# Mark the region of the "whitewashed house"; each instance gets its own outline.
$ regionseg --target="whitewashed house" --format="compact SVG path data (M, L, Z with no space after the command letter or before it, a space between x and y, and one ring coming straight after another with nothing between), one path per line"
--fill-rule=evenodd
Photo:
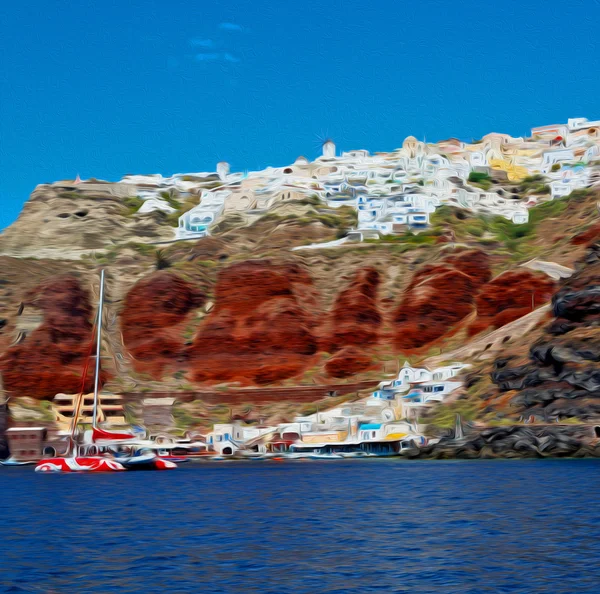
M397 377L392 380L381 382L378 389L372 394L372 398L387 401L396 401L414 385L418 384L426 386L433 382L437 385L449 381L456 376L463 370L469 366L461 363L456 363L431 370L425 367L420 367L414 368L405 362ZM437 389L431 393L438 393L444 390ZM443 393L448 393L447 390Z
M542 157L541 170L543 173L547 173L551 171L553 165L567 162L571 162L575 159L573 151L570 149L563 148L543 153Z
M179 239L185 239L205 237L210 234L210 228L216 221L223 211L225 206L225 201L231 194L230 190L205 190L202 192L200 204L182 215L179 219L179 225L175 236Z
M172 213L177 210L171 206L163 199L157 197L153 197L145 200L138 210L139 214L149 213L155 211L160 211L164 212L168 214Z
M245 443L263 435L274 431L275 427L262 427L244 426L239 423L228 423L226 424L215 424L212 431L206 435L206 442L210 449L216 453L223 456L231 455L243 448Z

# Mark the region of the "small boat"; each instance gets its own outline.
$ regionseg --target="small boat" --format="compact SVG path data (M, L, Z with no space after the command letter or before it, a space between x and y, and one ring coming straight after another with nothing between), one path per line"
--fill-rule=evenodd
M16 467L21 466L32 465L37 464L37 461L21 461L17 460L12 457L0 461L0 465L8 467Z
M343 457L339 454L332 453L330 454L322 453L324 454L318 454L314 453L316 454L311 454L309 457L312 459L324 460L333 459L343 459Z
M360 458L367 457L370 455L365 452L361 451L358 451L354 452L339 452L341 453L339 455L343 458Z

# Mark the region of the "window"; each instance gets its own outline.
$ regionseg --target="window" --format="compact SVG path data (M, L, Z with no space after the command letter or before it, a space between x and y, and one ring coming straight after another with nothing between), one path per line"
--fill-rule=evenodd
M442 378L442 373L437 372L439 373L433 373L433 379L434 381L441 380Z
M440 392L444 390L444 386L435 386L434 388L434 392Z

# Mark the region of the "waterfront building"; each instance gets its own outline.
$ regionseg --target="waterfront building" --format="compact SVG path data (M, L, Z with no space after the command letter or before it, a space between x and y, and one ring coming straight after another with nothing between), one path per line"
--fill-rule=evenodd
M11 456L15 461L35 461L41 459L43 452L43 445L47 438L47 429L44 427L12 427L6 430L6 435Z
M98 421L108 426L123 426L127 425L125 415L122 396L114 394L105 393L99 395L98 406ZM68 430L75 412L78 396L74 394L65 394L59 393L54 398L51 404L51 407L54 414L55 421L61 430ZM94 394L87 394L82 396L83 400L80 411L80 422L83 424L92 424L93 407Z
M175 398L165 397L160 398L145 398L142 402L142 413L144 426L148 428L155 428L161 430L168 430L174 426L173 410L173 406L175 402Z

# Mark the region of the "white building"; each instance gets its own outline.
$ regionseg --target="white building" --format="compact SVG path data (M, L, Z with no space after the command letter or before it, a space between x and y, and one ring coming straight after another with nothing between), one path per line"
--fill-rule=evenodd
M275 427L261 427L245 426L238 423L229 423L225 424L215 424L212 431L206 435L206 442L209 447L219 455L231 455L243 448L244 444L263 435L274 431Z

